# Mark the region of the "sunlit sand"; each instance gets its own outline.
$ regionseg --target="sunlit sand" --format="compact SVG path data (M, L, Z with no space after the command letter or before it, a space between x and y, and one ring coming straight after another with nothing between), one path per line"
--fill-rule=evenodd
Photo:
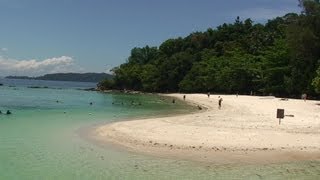
M106 143L113 143L125 147L129 150L164 157L185 159L199 161L223 163L267 163L283 161L314 160L320 160L320 107L318 101L289 99L282 99L271 97L247 96L225 95L212 95L208 98L206 94L187 94L185 101L196 107L199 106L203 109L197 113L169 117L153 118L138 120L119 122L104 125L95 129L94 137L101 142ZM287 115L281 122L281 125L276 117L276 110L279 108L285 109L285 115ZM169 97L182 99L184 94L168 94ZM221 110L218 108L218 104L219 96L223 98Z

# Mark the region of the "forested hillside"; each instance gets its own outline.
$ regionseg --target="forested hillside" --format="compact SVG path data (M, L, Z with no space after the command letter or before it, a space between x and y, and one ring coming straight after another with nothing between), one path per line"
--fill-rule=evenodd
M65 81L84 82L99 82L103 80L104 79L112 79L112 75L104 73L55 73L53 74L48 74L41 76L37 77L19 76L8 76L5 78L12 79L25 79L42 80L61 81Z
M264 24L254 23L251 19L241 20L238 16L233 24L223 24L214 29L210 28L203 32L195 32L183 38L169 39L164 42L158 47L137 47L132 50L127 62L113 69L114 79L100 82L99 87L103 89L120 89L137 90L151 92L207 92L248 94L252 91L258 94L269 94L285 96L296 96L306 93L315 96L320 92L320 70L319 66L320 48L320 5L318 1L299 1L302 10L301 14L290 13L284 16L273 19Z

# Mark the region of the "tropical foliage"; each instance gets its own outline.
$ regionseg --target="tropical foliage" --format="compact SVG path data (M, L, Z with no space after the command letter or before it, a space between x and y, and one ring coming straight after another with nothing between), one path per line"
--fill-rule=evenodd
M299 3L302 9L301 14L290 13L282 17L278 17L263 24L253 23L251 19L241 20L238 16L233 24L223 24L214 29L210 28L204 32L195 32L183 38L169 39L164 42L158 47L137 47L132 50L127 62L113 69L114 77L113 81L108 81L108 88L136 90L152 92L201 92L240 93L244 94L252 92L260 94L267 94L295 96L305 93L315 95L316 89L320 91L319 85L320 73L315 71L319 68L320 46L320 6L318 1L300 0Z

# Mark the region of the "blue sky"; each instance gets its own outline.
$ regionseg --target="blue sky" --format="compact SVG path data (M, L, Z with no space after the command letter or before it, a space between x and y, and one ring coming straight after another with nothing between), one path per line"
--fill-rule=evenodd
M104 72L113 67L125 62L132 48L148 45L153 46L159 46L164 40L181 36L183 37L194 31L203 31L210 27L215 27L225 22L232 23L238 15L242 19L250 18L256 22L264 23L268 19L283 15L289 12L299 12L298 0L179 0L0 0L0 76L13 75L24 75L35 76L47 73L62 72Z

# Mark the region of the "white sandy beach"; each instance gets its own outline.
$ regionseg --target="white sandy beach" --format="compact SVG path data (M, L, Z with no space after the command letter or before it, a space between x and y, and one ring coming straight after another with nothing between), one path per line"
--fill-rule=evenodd
M208 162L225 163L269 163L283 161L320 160L320 110L319 101L307 101L291 99L287 101L283 101L278 98L270 97L249 96L219 95L223 98L222 109L218 109L218 95L211 95L209 99L206 94L186 94L186 101L193 104L194 106L199 105L206 108L198 113L157 118L119 122L104 125L95 129L93 135L96 140L103 143L113 143L126 148L131 151L140 152L163 157L174 158ZM284 108L286 115L294 115L294 117L286 117L282 120L280 126L276 114L276 108ZM183 94L170 94L165 96L182 99Z

